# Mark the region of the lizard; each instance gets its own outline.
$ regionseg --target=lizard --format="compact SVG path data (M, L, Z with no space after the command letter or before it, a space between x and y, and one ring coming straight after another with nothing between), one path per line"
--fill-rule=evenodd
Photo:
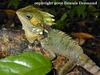
M95 65L97 64L95 63L85 54L84 54L83 50L79 45L78 43L73 40L70 36L66 34L62 31L55 29L51 28L51 24L52 25L53 25L55 20L53 18L54 16L37 8L33 7L35 6L30 5L30 6L25 7L17 10L16 13L18 17L22 24L22 27L25 32L26 37L29 42L32 43L37 39L38 40L39 40L43 49L48 51L49 52L51 56L50 58L52 59L57 55L62 55L68 58L70 60L64 65L63 66L60 70L59 69L58 75L65 75L72 69L74 65L79 65L81 66L92 74L95 75L100 75L100 70L99 66ZM43 27L46 25L50 26L50 28L47 29Z

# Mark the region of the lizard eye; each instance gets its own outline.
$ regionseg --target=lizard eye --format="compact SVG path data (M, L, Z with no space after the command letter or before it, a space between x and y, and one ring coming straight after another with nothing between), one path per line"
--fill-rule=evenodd
M32 14L31 13L27 13L25 17L28 19L31 19L32 18Z

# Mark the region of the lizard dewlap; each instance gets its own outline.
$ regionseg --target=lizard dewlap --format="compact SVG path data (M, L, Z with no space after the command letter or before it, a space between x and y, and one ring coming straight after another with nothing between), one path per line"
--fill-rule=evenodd
M58 72L59 75L66 75L69 71L70 70L71 70L73 66L78 65L80 65L81 66L94 75L100 75L100 69L88 56L84 54L82 49L73 39L63 32L59 30L53 29L51 28L46 30L42 27L45 25L49 25L50 26L54 24L54 20L53 18L54 16L46 12L40 10L32 6L28 6L24 8L19 9L17 12L16 12L22 24L23 29L24 29L27 40L31 43L33 43L36 39L40 42L43 49L48 51L50 53L51 57L51 59L55 57L55 55L62 55L68 58L69 59L68 63L65 64ZM44 33L48 33L45 35L47 36L43 38L44 34L39 34L42 33L44 32L42 31L48 31Z

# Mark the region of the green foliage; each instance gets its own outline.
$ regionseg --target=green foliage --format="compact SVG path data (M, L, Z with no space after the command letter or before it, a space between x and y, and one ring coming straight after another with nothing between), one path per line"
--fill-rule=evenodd
M12 6L16 8L17 8L19 4L19 0L10 0L8 4L8 7Z
M48 73L51 69L52 64L51 64L50 60L39 54L39 53L38 53L27 52L23 53L19 55L14 56L10 56L6 58L0 60L0 74L3 75L46 75L46 73Z
M76 21L86 20L85 21L87 20L90 21L91 17L95 20L98 20L100 15L99 11L100 11L99 7L98 9L97 6L89 5L90 6L84 5L78 5L76 6L71 6L59 7L55 10L59 10L55 12L57 13L55 14L53 15L56 15L57 14L58 16L56 16L56 25L55 23L54 28L62 30L66 27L69 27L69 25ZM60 14L62 16L59 17Z
M76 15L80 16L84 16L85 12L86 13L85 9L86 11L86 6L84 5L79 5L74 7L73 7L69 14L71 15L69 16L73 15L72 16L76 14Z
M67 13L65 12L61 17L59 20L57 20L55 27L55 28L59 29L63 29L64 26L66 22L65 21L67 17Z
M88 6L87 11L88 12L93 16L97 18L100 14L100 12L99 14L100 9L95 8L97 7L92 6ZM92 9L92 10L91 11L91 9Z
M83 6L84 5L81 5L77 6L74 7L72 6L67 6L65 7L69 9L70 10L65 10L62 15L61 18L56 21L56 25L54 27L58 29L64 29L64 26L67 25L68 25L68 21L74 16L77 15L79 17L85 17L86 13L85 9L86 11L86 6L85 5Z

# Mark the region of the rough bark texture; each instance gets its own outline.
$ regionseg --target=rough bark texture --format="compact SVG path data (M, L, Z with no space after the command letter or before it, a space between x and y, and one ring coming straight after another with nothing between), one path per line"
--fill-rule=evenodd
M14 31L10 30L0 30L0 58L13 54L16 54L21 52L25 49L29 47L26 46L28 46L28 42L25 37L24 35L24 31L22 30L12 30Z

